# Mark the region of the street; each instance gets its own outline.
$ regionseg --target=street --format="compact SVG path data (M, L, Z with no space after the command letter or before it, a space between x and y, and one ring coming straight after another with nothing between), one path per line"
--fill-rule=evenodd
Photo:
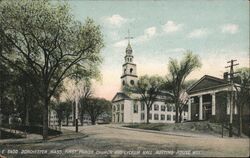
M176 149L179 150L190 150L201 151L200 156L204 155L215 156L238 156L240 155L245 156L249 155L249 139L230 138L226 137L222 138L209 137L207 138L203 136L198 138L196 137L184 137L180 136L164 135L155 133L151 133L120 129L115 128L114 129L115 125L98 125L94 126L88 126L80 128L80 132L84 133L89 135L89 139L91 138L96 139L107 140L107 145L113 142L117 143L120 142L121 147L123 146L127 149L134 149L142 147L146 147L147 150L165 150L163 149L172 150ZM131 145L131 148L128 146Z
M41 152L50 153L46 156L50 157L50 155L62 157L98 157L102 156L121 157L149 157L156 156L160 157L173 156L190 156L194 157L209 156L221 156L226 157L249 156L249 139L237 138L232 138L224 137L226 138L207 137L203 136L199 137L194 137L167 135L156 133L152 133L119 128L119 125L109 125L105 125L83 126L79 127L79 132L76 137L74 134L75 127L63 127L63 130L69 135L64 135L60 137L52 139L47 142L31 144L11 145L4 146L3 148L18 149L20 154L21 150L36 150L27 152L26 154L20 155L11 154L10 157L28 156L32 157L38 149L39 153L35 157L45 157ZM45 151L39 151L44 149Z

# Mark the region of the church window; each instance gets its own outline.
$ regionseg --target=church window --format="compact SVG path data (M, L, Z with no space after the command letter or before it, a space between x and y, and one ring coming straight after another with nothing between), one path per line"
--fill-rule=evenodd
M143 113L141 113L141 120L144 120L145 118L145 114Z
M165 111L165 105L161 105L161 111Z
M122 84L125 85L125 81L123 80Z
M159 115L158 114L154 114L154 120L159 120Z
M144 111L145 110L145 106L142 102L141 107L141 111Z
M117 107L117 111L120 111L120 105L118 103Z
M155 104L154 105L154 111L158 111L159 109L159 105Z
M126 72L126 67L124 70L124 75Z
M161 114L161 120L165 120L165 115L163 114Z
M133 71L133 68L130 68L130 75Z
M131 80L130 83L132 85L134 85L134 80Z
M167 115L167 120L171 121L169 120L171 120L171 115Z
M113 106L113 110L115 113L116 109L116 106Z
M124 104L121 104L121 109L123 112L124 108Z
M138 105L136 104L134 104L134 113L138 113Z

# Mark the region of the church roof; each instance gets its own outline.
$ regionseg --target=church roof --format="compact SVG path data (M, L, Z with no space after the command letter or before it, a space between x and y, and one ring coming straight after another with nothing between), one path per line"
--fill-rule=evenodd
M117 92L115 96L113 97L112 102L117 101L118 101L126 99L131 99L129 96L122 92Z
M125 100L140 100L140 93L133 91L135 92L131 92L130 95L125 94L127 93L121 92L116 93L116 94L111 101L111 102L115 102ZM158 95L156 101L160 101L164 102L167 101L171 101L171 99L170 94L169 96L166 92L161 91Z
M213 89L219 87L228 85L228 81L226 81L226 80L211 76L208 75L204 75L202 78L195 83L189 88L188 87L187 93L190 94L197 92L203 91L209 89Z

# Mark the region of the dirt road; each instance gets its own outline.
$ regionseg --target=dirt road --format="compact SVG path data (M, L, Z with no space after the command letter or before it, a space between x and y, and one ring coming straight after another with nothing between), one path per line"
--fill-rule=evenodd
M123 129L116 128L116 125L97 125L95 126L88 126L80 127L80 132L89 135L88 139L92 138L96 140L100 139L101 140L107 140L107 145L111 145L114 143L120 142L121 148L123 145L125 149L131 149L130 144L133 149L136 145L138 149L142 148L149 150L161 150L165 149L170 150L189 151L193 151L197 152L201 156L228 156L232 157L239 156L249 156L249 139L237 138L233 138L223 137L225 138L207 137L204 136L200 137L189 137L168 135L138 131L127 130ZM71 127L72 131L75 129Z

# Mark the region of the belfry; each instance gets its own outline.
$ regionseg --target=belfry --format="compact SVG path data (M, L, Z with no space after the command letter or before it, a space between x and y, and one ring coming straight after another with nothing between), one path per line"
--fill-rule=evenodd
M123 89L123 86L128 85L126 86L131 86L135 85L138 79L137 73L136 70L136 65L133 61L134 56L133 55L133 51L130 43L130 39L132 39L133 38L129 36L125 38L128 39L128 43L125 53L126 53L124 59L125 59L125 63L122 66L122 70L123 70L121 78L122 86Z

